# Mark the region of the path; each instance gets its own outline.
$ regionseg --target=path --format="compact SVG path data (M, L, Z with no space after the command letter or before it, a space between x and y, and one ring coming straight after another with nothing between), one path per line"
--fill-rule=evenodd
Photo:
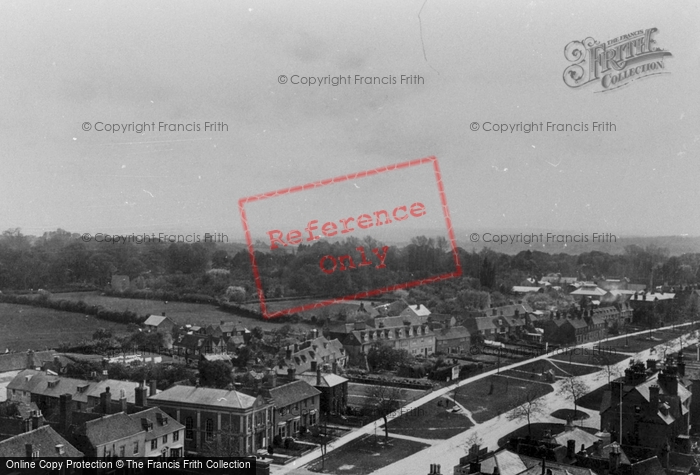
M463 446L472 434L478 434L482 439L485 446L496 449L498 440L523 425L518 421L509 421L505 418L497 417L476 426L450 439L444 440L395 463L374 472L379 475L400 473L404 475L416 474L425 475L430 463L440 463L450 471L452 466L456 465L465 451ZM403 412L412 410L438 398L449 394L457 388L510 369L514 369L534 361L551 358L557 353L545 353L545 354L500 368L494 369L466 379L455 384L429 393L405 406ZM281 475L292 472L296 474L295 470L321 457L319 448L284 466L271 466L273 473ZM374 432L374 421L330 443L329 450L333 450L361 437ZM591 390L601 386L608 381L602 371L582 376ZM561 396L557 396L558 382L554 382L555 391L543 396L544 407L551 407L553 411L561 407ZM644 360L649 357L650 350L648 349L634 355L639 359ZM578 345L574 348L591 348L601 342L596 341ZM647 333L648 329L634 334L616 336L607 340L612 340ZM622 370L628 366L629 358L614 365ZM533 422L547 422L550 415L533 418ZM697 342L697 338L694 336L683 339L686 345ZM693 325L692 321L675 327ZM657 330L672 329L671 325ZM673 340L677 345L680 338ZM393 420L396 416L387 418Z

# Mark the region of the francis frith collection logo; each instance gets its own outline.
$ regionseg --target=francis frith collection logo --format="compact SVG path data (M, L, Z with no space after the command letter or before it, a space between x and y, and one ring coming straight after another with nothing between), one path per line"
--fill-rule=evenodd
M650 28L645 30L640 30L603 42L597 41L590 37L582 41L573 41L566 45L564 52L565 57L571 64L564 70L563 79L567 86L574 88L595 84L599 90L593 92L608 92L628 85L635 80L666 73L664 58L673 56L669 53L656 45L655 36L658 28Z

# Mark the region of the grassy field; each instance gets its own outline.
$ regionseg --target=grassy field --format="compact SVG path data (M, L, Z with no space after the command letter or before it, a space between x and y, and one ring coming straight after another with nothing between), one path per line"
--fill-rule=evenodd
M0 351L5 351L5 347L17 351L24 351L28 349L38 350L48 348L56 348L62 343L75 343L86 338L90 339L95 330L102 328L110 329L117 334L126 332L126 325L98 319L93 316L30 306L0 303Z
M590 416L586 413L582 411L576 411L575 413L573 409L559 409L550 414L551 416L559 419L566 420L570 418L575 421L580 420L588 419Z
M524 403L524 397L531 388L538 398L553 391L552 387L548 384L494 375L468 384L460 388L455 399L471 412L475 421L481 423L498 416ZM493 391L490 390L493 382Z
M98 292L78 292L74 293L67 293L53 294L52 299L77 300L82 300L89 305L100 305L108 309L123 311L129 310L141 315L161 315L163 311L179 325L190 324L203 326L220 323L221 320L235 322L249 329L258 326L266 330L279 329L282 325L274 320L257 319L236 315L220 310L212 305L170 301L166 304L161 300L148 300L103 296ZM309 325L301 323L292 326L309 329Z
M426 448L429 445L403 439L389 439L388 443L384 442L383 434L378 433L377 439L374 435L369 435L351 442L327 454L323 470L321 459L308 466L309 470L320 473L356 475L366 475Z
M551 359L556 360L558 365L559 361L568 363L570 361L574 363L596 365L601 365L609 363L614 364L630 357L630 355L618 352L623 350L612 349L609 351L587 350L586 352L580 351L575 351L573 355L566 353L562 353L551 357Z
M394 433L429 439L446 439L454 436L468 429L474 425L462 411L454 413L447 410L447 404L451 409L454 403L450 400L443 397L431 401L409 412L403 413L400 417L389 422L389 433ZM438 401L442 401L443 406L438 406Z
M515 369L509 370L502 374L527 379L533 379L535 375L551 369L556 377L577 376L589 374L599 371L601 369L593 366L586 366L577 364L573 364L557 361L554 364L547 360L541 360L529 363Z
M360 383L348 382L348 405L358 408L365 407L371 399L368 393L373 387L369 385ZM400 400L401 405L405 405L421 397L427 393L427 391L414 389L400 388L401 397Z

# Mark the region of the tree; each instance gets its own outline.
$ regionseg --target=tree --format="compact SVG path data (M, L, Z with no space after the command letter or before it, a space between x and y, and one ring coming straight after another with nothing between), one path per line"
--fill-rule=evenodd
M588 392L588 386L580 378L573 376L569 376L561 380L561 386L558 392L564 399L573 401L574 409L574 418L576 417L577 411L577 400Z
M198 367L200 377L200 381L203 386L206 386L218 388L224 388L233 382L231 374L231 365L224 361L212 361L200 360Z
M385 440L389 439L388 426L388 416L392 413L400 408L403 397L401 389L396 387L381 385L374 385L369 387L366 394L366 401L364 409L368 413L380 416L384 420Z
M517 396L514 398L518 404L524 397L524 402L511 411L508 416L508 420L513 421L519 421L524 419L527 421L528 435L531 436L531 419L534 417L543 413L545 408L541 399L537 393L533 388L528 388L522 396L523 397Z
M608 386L609 388L611 383L612 379L617 378L620 374L619 368L615 364L612 357L609 355L604 355L599 357L600 362L603 364L603 369L604 373L607 377L608 381Z
M377 343L372 345L367 354L367 361L372 371L383 370L394 370L399 366L407 363L410 359L409 353L405 350L392 348L385 344L381 343Z

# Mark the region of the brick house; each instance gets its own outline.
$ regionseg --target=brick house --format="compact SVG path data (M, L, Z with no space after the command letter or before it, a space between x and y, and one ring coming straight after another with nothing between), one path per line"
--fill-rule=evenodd
M436 331L435 335L436 343L436 353L441 353L445 354L454 353L465 353L469 351L471 336L468 330L463 326L456 326Z
M230 447L233 452L242 455L255 454L257 450L267 448L273 438L274 408L271 402L266 401L260 396L254 397L235 391L229 390L176 385L148 399L148 405L158 407L185 426L185 453L201 453L211 447Z
M128 416L140 424L145 433L144 444L144 457L182 457L184 454L184 432L185 426L169 416L158 407L152 407Z
M275 407L275 435L283 437L293 437L297 435L301 427L309 428L318 424L321 392L302 379L269 389L269 393Z

